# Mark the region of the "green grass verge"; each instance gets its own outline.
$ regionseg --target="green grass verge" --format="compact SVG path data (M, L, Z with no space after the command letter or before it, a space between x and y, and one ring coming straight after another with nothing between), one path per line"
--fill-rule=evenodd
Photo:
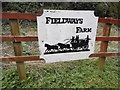
M12 68L8 70L4 70L3 74L2 83L2 87L3 89L10 88L118 88L118 77L119 73L118 71L119 65L118 67L118 62L117 58L106 58L108 59L106 62L105 67L105 71L101 71L97 69L98 60L97 59L83 60L73 61L67 62L63 62L48 64L44 64L40 66L38 65L31 66L29 65L26 66L27 73L27 77L28 77L26 81L19 82L19 79L16 68Z

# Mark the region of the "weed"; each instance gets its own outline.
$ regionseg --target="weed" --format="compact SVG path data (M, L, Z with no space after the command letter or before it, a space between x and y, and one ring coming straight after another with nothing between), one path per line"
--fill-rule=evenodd
M108 58L105 65L105 70L104 72L97 69L97 65L98 61L97 59L83 60L74 61L64 62L59 63L45 64L41 66L37 66L37 65L31 68L30 67L28 64L26 68L27 70L27 80L25 81L19 82L19 80L16 68L14 68L7 70L3 72L2 87L3 89L8 88L118 88L118 60L115 59L117 58Z

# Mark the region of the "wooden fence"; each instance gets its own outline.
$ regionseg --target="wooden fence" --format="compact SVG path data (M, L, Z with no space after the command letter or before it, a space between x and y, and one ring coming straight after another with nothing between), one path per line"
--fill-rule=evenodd
M36 36L20 36L19 23L19 19L36 20L36 16L41 16L41 14L35 14L19 13L0 13L0 19L9 19L9 21L11 32L12 35L10 36L0 36L2 42L13 42L13 44L15 56L9 57L2 57L0 58L2 62L7 61L15 61L17 65L18 72L20 79L21 80L25 80L26 78L25 68L24 61L29 61L40 60L44 60L38 57L40 56L22 56L22 46L21 42L25 42L29 41L33 42L34 41L38 41L38 37ZM107 52L108 44L109 41L120 41L120 37L110 37L110 33L112 24L120 24L120 20L116 19L106 18L99 18L98 23L104 23L103 32L103 36L97 37L96 36L96 41L101 41L100 50L100 51L101 52L92 54L88 57L99 57L99 62L98 67L100 70L104 70L104 65L106 57L115 56L120 56L120 53L118 52Z

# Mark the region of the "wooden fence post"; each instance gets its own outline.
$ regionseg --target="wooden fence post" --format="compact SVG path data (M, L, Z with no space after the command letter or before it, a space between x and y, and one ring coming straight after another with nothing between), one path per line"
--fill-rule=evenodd
M106 37L110 36L111 26L112 24L105 23L103 30L103 36L107 36ZM108 45L108 41L102 41L100 47L100 52L107 52ZM104 70L104 66L106 57L100 57L99 60L98 69L103 70Z
M11 34L14 36L19 36L20 34L19 27L19 23L18 19L9 19L10 26L11 30ZM26 80L26 78L25 67L24 62L16 62L18 73L20 81L25 80ZM14 40L13 44L15 55L16 56L22 56L22 47L21 42L15 42Z

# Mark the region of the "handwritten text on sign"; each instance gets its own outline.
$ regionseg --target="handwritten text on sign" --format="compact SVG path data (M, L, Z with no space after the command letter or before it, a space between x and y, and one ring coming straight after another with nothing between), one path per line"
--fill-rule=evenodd
M94 12L92 11L81 11L63 10L44 10L43 15L37 17L38 29L39 46L41 55L40 56L40 57L45 59L45 61L49 63L52 62L66 61L83 59L87 59L89 56L89 55L93 53L94 49L94 45L95 41L96 33L98 18L94 16Z

